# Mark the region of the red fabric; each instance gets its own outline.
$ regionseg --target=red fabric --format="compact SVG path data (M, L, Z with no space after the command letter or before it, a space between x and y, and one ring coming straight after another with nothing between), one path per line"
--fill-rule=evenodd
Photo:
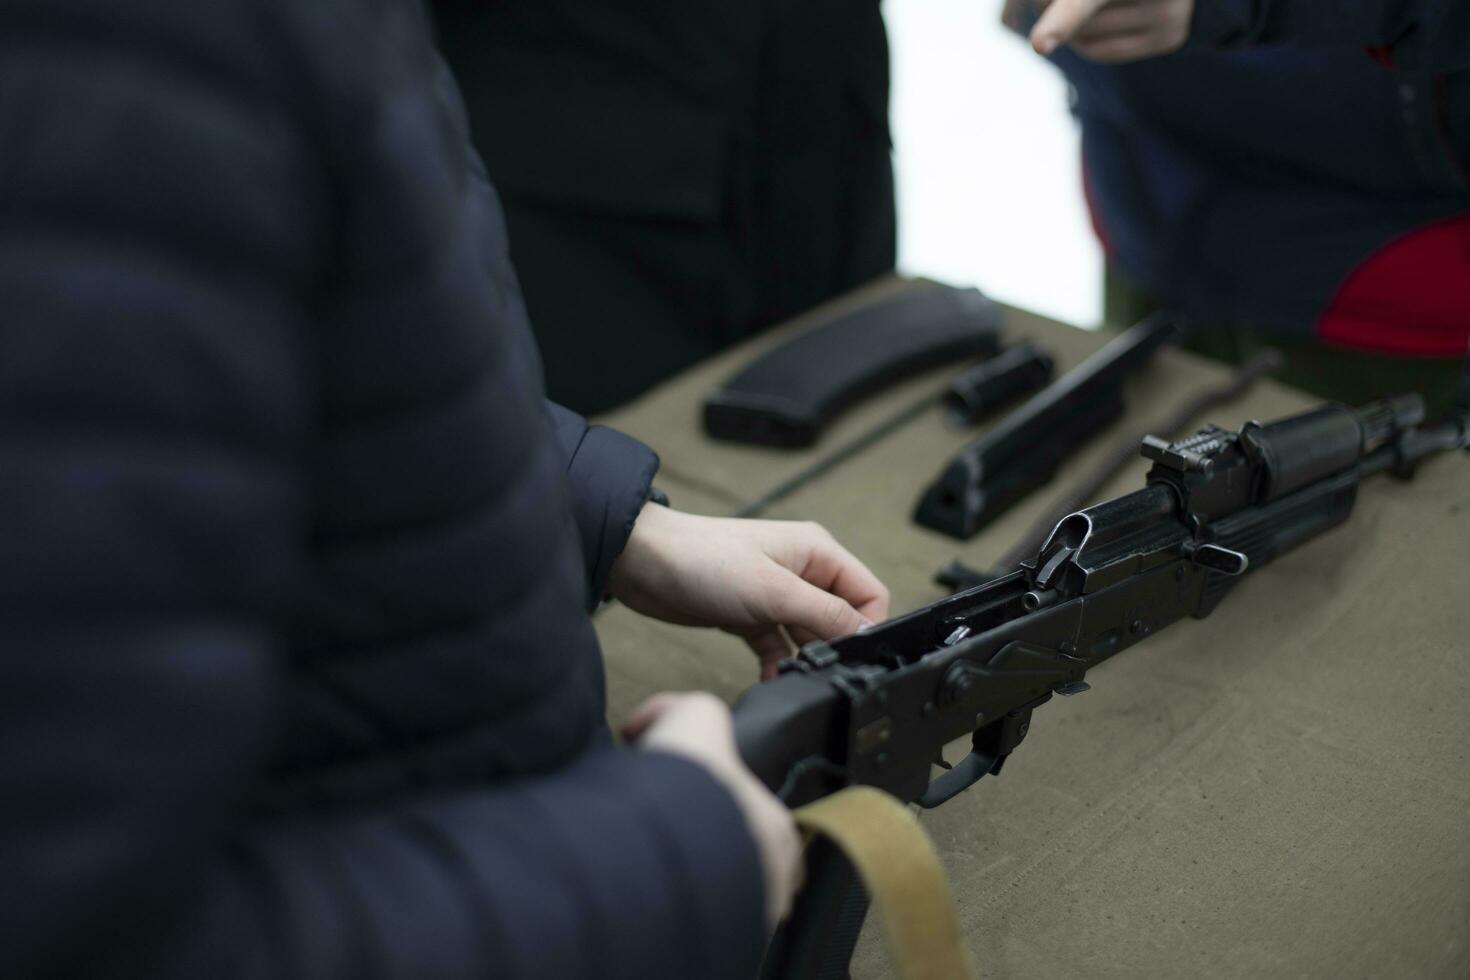
M1370 58L1379 65L1384 68L1390 69L1394 68L1392 45L1386 45L1384 46L1369 46L1364 49Z
M1084 154L1081 160L1081 168L1082 188L1091 226L1102 247L1105 255L1110 256L1114 253L1106 231L1102 224L1096 202L1091 178Z
M1381 248L1350 273L1317 324L1321 340L1349 347L1394 354L1431 357L1463 356L1470 341L1470 212L1413 230Z

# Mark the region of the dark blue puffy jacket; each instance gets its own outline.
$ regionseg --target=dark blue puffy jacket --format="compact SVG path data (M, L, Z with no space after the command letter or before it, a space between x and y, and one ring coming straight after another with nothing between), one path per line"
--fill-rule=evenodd
M731 798L700 769L671 757L608 746L598 645L587 615L642 503L657 460L640 444L547 406L495 199L474 160L418 4L407 0L9 0L0 7L0 977L749 977L759 959L762 894L756 852Z
M1197 0L1190 44L1178 54L1117 66L1092 64L1064 48L1054 58L1074 85L1093 214L1113 260L1152 295L1209 323L1243 323L1360 347L1414 354L1461 356L1470 333L1470 5L1460 0L1345 0L1336 4L1295 0Z

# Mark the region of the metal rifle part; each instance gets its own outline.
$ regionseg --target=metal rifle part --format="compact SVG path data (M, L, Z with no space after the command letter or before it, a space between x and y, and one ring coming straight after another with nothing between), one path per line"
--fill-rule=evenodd
M973 426L996 410L1023 395L1030 394L1051 381L1055 365L1053 358L1030 341L1024 341L965 371L952 380L940 397L948 418L956 426Z
M812 445L825 423L852 403L908 376L962 358L996 352L1002 319L998 306L976 290L936 285L904 290L880 301L822 321L763 354L736 374L706 400L703 415L706 432L718 439L790 448Z
M1122 414L1122 384L1129 375L1147 363L1162 345L1177 338L1181 330L1168 313L1156 313L1119 336L1076 368L1033 397L984 436L961 451L920 498L914 514L915 522L961 539L970 538L1024 496L1051 479L1062 460L1085 441Z
M1143 489L1079 510L1060 521L1036 553L1011 574L851 636L806 645L775 679L750 689L734 708L737 746L753 773L791 805L806 803L851 784L873 785L921 807L939 805L987 775L996 775L1030 731L1033 712L1056 695L1081 693L1091 668L1182 619L1207 617L1241 577L1349 519L1361 479L1385 472L1407 479L1427 455L1470 447L1470 387L1467 382L1453 412L1433 425L1422 425L1423 402L1416 394L1378 402L1355 411L1333 403L1271 424L1248 423L1236 433L1211 426L1174 443L1150 440L1145 451L1154 461ZM851 868L838 853L814 854L793 916L771 944L763 974L766 980L844 976L866 900ZM931 763L946 744L967 733L972 747L968 757L931 781Z
M1024 559L1034 554L1057 523L1069 514L1093 502L1104 485L1138 456L1140 446L1154 431L1170 438L1176 437L1193 421L1206 411L1235 400L1244 395L1261 378L1280 369L1283 357L1276 349L1266 349L1257 353L1240 366L1228 382L1195 395L1179 405L1167 418L1147 431L1134 433L1119 441L1115 450L1029 529L996 564L993 572L987 573L956 559L936 574L936 582L954 591L970 588L1014 571Z
M991 411L1046 384L1051 378L1054 362L1051 356L1028 341L1012 347L966 370L948 383L942 392L925 396L815 461L732 515L743 518L759 516L772 506L924 413L938 402L951 408L951 419L958 424L972 424Z

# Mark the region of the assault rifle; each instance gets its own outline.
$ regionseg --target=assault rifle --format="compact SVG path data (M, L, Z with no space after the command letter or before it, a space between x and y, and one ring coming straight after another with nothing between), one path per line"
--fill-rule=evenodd
M806 645L776 679L751 689L735 707L736 737L743 758L762 781L793 807L853 784L871 785L926 808L940 805L987 775L997 775L1028 733L1034 711L1055 696L1085 692L1089 669L1183 618L1207 616L1248 569L1254 569L1348 520L1361 479L1382 472L1408 479L1421 459L1441 451L1470 447L1470 366L1468 361L1453 410L1436 424L1422 425L1425 405L1418 395L1401 396L1354 410L1333 403L1271 424L1247 423L1238 433L1211 426L1176 443L1145 437L1141 452L1153 462L1144 488L1064 517L1035 555L1012 573L856 635ZM841 852L830 846L810 853L807 882L790 920L768 950L764 978L844 979L868 900ZM970 754L950 769L940 758L942 746L967 734L971 736ZM930 782L930 766L936 762L947 771Z

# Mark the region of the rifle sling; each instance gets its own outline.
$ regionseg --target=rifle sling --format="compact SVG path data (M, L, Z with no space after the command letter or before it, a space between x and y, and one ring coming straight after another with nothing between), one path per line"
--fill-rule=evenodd
M796 810L796 818L810 845L814 837L825 837L839 849L856 870L883 923L886 943L899 980L971 980L976 974L959 926L953 899L934 845L909 808L881 790L855 786Z

